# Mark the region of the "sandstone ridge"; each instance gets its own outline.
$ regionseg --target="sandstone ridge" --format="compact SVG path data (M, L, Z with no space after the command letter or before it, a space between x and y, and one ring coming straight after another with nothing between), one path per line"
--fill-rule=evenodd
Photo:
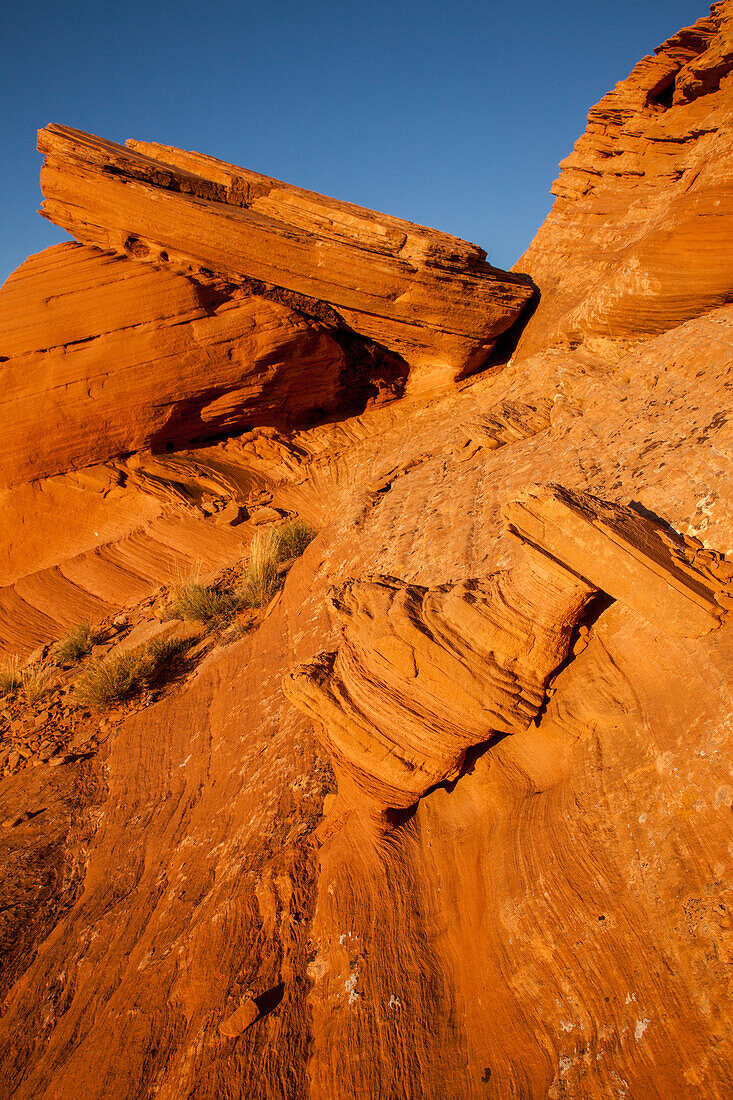
M615 359L632 345L732 300L733 294L731 191L733 152L730 124L733 53L733 23L729 3L715 3L708 15L659 46L589 112L587 130L561 165L561 174L552 189L557 198L549 216L516 267L530 273L541 289L541 301L533 324L520 344L520 354L528 355L549 343L567 347L582 344Z

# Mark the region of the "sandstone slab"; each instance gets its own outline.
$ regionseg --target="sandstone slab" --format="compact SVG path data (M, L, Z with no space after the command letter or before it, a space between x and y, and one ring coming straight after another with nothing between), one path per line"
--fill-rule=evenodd
M77 241L208 278L212 273L241 285L253 280L296 296L290 301L327 316L400 355L411 366L411 388L429 388L466 375L481 365L498 338L517 318L535 291L529 279L491 267L482 248L446 234L309 192L203 155L149 143L132 142L126 147L55 123L39 132L39 149L45 156L41 182L44 198L42 214L72 234Z
M518 500L505 505L502 512L511 532L599 589L623 602L668 634L680 637L698 637L720 625L722 610L716 599L714 584L685 553L684 542L668 537L659 525L636 511L601 500L587 493L573 492L558 485L530 491Z

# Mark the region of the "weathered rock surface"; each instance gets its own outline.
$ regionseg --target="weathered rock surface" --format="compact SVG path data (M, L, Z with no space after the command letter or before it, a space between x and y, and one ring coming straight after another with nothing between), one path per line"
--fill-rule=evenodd
M599 590L621 601L672 637L697 637L719 627L725 610L715 599L715 590L727 592L731 567L712 553L704 573L684 543L635 511L556 486L526 493L501 509L512 533L541 553L519 563L510 572L430 590L385 577L350 583L332 594L328 604L344 638L339 648L293 671L283 684L286 696L314 720L345 792L358 788L361 801L374 808L407 809L432 787L459 776L468 748L528 729L544 704L547 682L569 654L572 634L587 604Z
M253 535L257 508L300 516L320 533L288 570L283 589L243 637L216 640L154 698L93 720L52 696L28 711L0 701L0 981L0 1079L11 1100L180 1099L327 1100L418 1097L422 1100L728 1099L733 1093L731 885L733 598L733 305L718 305L725 257L711 256L698 285L660 262L662 291L624 298L622 334L603 338L593 312L618 247L635 247L670 210L664 247L697 264L684 221L673 216L682 183L663 171L648 125L676 125L685 140L667 143L671 165L686 146L712 149L698 179L724 221L730 206L725 187L715 193L716 150L724 153L730 92L729 1L636 72L634 109L606 132L609 154L595 179L608 200L560 198L529 265L544 295L512 361L426 401L398 400L295 431L255 428L238 438L173 453L148 453L4 490L0 578L11 596L0 610L1 638L13 653L44 649L76 615L105 616L117 645L126 631L158 629L155 586L198 559L233 572ZM635 207L631 179L608 172L638 123L643 171ZM300 683L315 724L284 697L282 679L327 652L338 656ZM641 107L648 65L661 83L656 104ZM233 501L248 514L235 528L215 522ZM340 593L335 623L327 611L332 590ZM714 132L694 138L696 119Z
M411 389L424 391L469 374L486 359L498 336L514 322L535 291L527 277L503 272L487 263L483 249L446 234L309 192L208 157L150 143L132 142L125 147L67 127L52 125L39 132L39 150L46 155L40 183L44 194L42 214L71 233L79 242L207 277L213 274L244 285L253 280L291 293L293 303L322 315L324 305L358 333L399 354L412 367Z
M553 209L526 253L517 261L517 270L528 272L541 289L541 299L534 319L519 346L523 357L550 343L573 346L581 342L615 358L630 346L733 299L733 142L730 126L733 49L733 23L729 3L715 3L708 16L670 38L589 111L587 130L561 165L561 174L551 190L557 196Z
M507 504L502 511L511 531L528 543L569 568L574 574L630 607L672 636L697 637L720 625L721 609L715 598L715 587L726 588L722 577L717 587L713 577L695 568L694 560L681 539L667 536L659 526L630 508L625 509L585 494L572 493L558 485L542 491L527 493L521 500ZM710 551L711 566L715 567L718 557Z
M335 410L344 397L345 354L323 328L278 303L254 296L235 299L225 289L200 286L159 266L145 265L79 245L61 244L30 258L0 288L0 405L4 428L0 442L0 483L3 487L103 461L126 452L167 444L175 446L261 424L284 426Z
M526 728L539 712L548 678L568 654L572 630L596 590L549 560L536 560L510 573L431 590L387 578L349 584L331 596L330 606L343 631L343 641L337 653L327 654L295 671L284 683L286 695L318 723L338 774L344 773L376 807L407 809L432 786L459 776L467 748Z

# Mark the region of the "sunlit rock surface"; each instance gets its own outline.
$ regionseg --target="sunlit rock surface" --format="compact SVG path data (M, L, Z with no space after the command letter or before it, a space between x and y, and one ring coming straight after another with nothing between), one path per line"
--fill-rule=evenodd
M60 688L23 707L18 694L0 699L0 1081L12 1100L191 1098L566 1100L728 1098L733 1092L730 917L733 700L733 436L732 421L733 305L728 304L726 146L731 105L730 1L647 59L601 105L563 176L556 206L521 264L541 290L540 306L496 347L494 369L454 385L456 362L424 399L375 345L356 353L331 313L256 291L349 360L335 413L297 424L262 422L211 440L140 449L0 491L0 647L51 668L54 642L84 616L100 625L104 653L161 629L171 577L237 577L262 519L293 514L318 530L272 600L234 630L206 628L165 681L133 703L98 712L74 706ZM154 153L155 182L58 161L58 188L81 188L101 206L102 184L139 211L143 194L247 223L257 196L248 175L206 162L206 192L166 190L195 164L143 146L126 155ZM175 253L143 225L120 260L89 251L93 243L116 254L135 229L51 251L53 257L89 255L171 287L171 313L153 321L156 340L196 285L208 285L193 248ZM109 305L112 333L160 299L150 292ZM18 334L38 352L34 312L18 310ZM335 229L317 228L310 208L307 233L336 255ZM424 327L437 348L444 323L426 312ZM342 273L352 270L354 237L344 233Z

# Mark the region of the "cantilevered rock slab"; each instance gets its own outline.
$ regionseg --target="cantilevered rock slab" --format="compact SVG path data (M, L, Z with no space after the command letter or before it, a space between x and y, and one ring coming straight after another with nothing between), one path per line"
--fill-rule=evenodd
M40 179L45 201L40 212L83 243L148 261L163 262L186 274L205 271L242 284L253 280L300 297L294 304L331 307L351 329L402 356L411 368L410 389L429 389L469 374L483 363L499 335L510 327L534 292L529 278L492 268L481 248L438 231L309 192L205 156L163 146L133 142L127 147L66 127L52 125L39 132L39 150L46 155Z
M633 509L602 500L587 493L572 491L552 483L547 487L529 491L517 500L506 504L501 511L511 533L568 568L578 576L636 611L650 623L677 637L698 637L707 633L719 624L722 611L715 598L715 586L708 577L698 570L685 552L684 543L668 536L662 527Z

